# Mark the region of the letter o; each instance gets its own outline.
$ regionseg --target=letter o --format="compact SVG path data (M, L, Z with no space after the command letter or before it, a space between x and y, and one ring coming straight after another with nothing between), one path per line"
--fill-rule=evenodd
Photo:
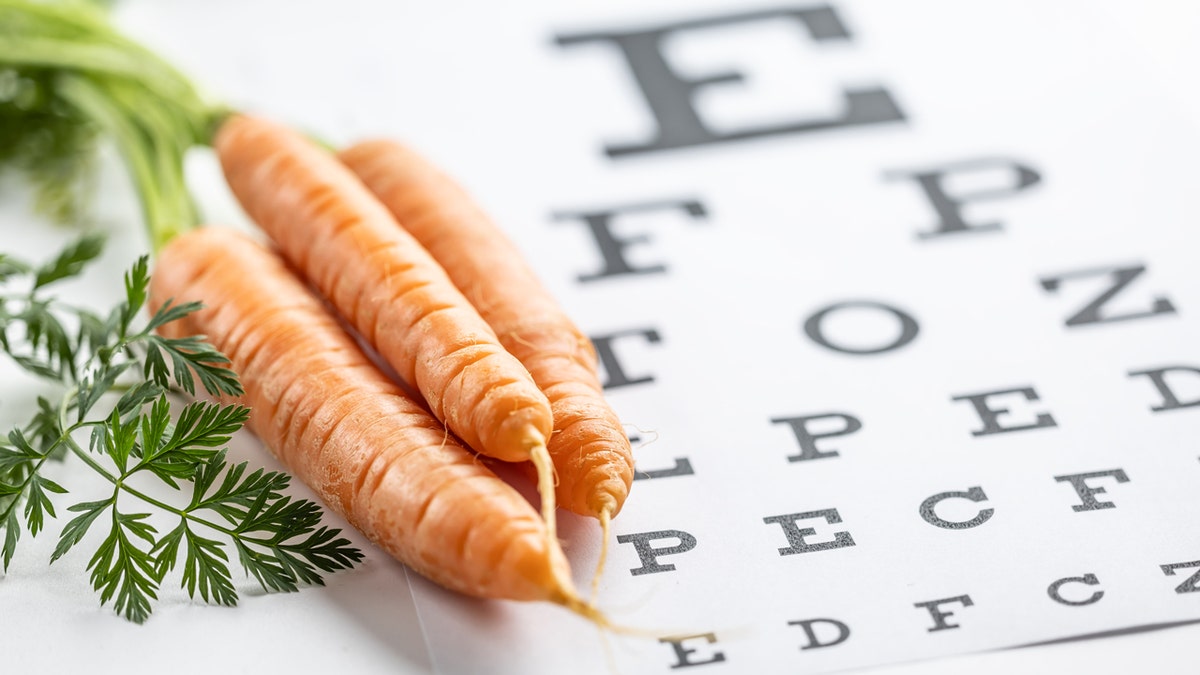
M808 337L818 344L834 351L848 354L861 355L877 354L894 350L903 347L915 339L919 331L918 323L911 315L894 307L874 301L857 300L836 303L823 308L812 315L804 322L803 328ZM890 314L899 321L901 330L899 336L888 344L871 348L856 348L834 344L827 339L822 330L822 323L827 316L833 312L849 308L867 308L881 310Z

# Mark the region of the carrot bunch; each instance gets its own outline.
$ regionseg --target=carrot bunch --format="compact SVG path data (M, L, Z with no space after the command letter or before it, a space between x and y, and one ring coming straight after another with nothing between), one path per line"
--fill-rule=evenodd
M287 127L203 103L184 78L155 56L112 31L102 15L81 5L0 0L1 31L36 46L56 45L44 62L35 50L0 50L0 65L27 73L45 101L45 114L15 113L22 126L0 140L0 153L40 158L21 144L26 132L75 142L99 134L115 139L143 201L145 221L158 256L149 304L198 300L208 305L177 330L202 333L229 358L243 385L252 429L282 461L346 519L393 556L448 588L480 597L553 601L599 621L599 614L577 595L555 529L555 505L599 519L605 532L627 497L633 473L628 438L601 394L592 345L554 301L501 232L455 184L418 156L391 141L360 144L336 156ZM229 231L203 227L183 183L183 154L195 144L213 144L234 194L275 245L273 251ZM532 463L537 475L541 514L475 456ZM358 333L400 376L397 384L379 371L347 330ZM48 175L59 165L42 162Z
M553 511L557 493L567 509L599 518L605 526L624 504L633 474L628 439L601 395L591 345L545 291L511 245L459 189L413 154L397 154L398 145L365 145L346 151L343 162L296 132L258 117L233 115L221 125L214 140L228 183L249 214L275 242L283 256L397 372L405 385L419 394L431 414L471 449L503 461L532 461L537 469L547 556L560 556ZM569 598L565 568L553 564L545 598ZM397 189L379 176L394 175L402 183L414 175L434 178L434 184ZM250 391L255 385L255 370L247 363L243 373L235 343L229 355ZM527 598L512 589L486 592L491 597ZM398 532L416 531L417 523L395 520ZM397 162L390 172L371 167L371 161ZM468 499L459 508L468 513L480 507ZM205 332L214 335L230 331L226 326ZM364 183L354 172L377 179Z

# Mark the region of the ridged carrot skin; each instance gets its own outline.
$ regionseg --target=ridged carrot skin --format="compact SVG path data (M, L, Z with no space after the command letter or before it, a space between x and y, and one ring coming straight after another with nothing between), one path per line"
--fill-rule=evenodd
M505 461L529 460L531 450L551 434L553 423L549 404L522 365L499 344L496 335L418 242L396 225L393 217L347 168L330 154L291 129L254 117L236 114L225 121L215 137L215 145L229 185L247 212L279 247L285 257L309 280L427 403L434 415L474 450Z
M502 345L522 362L551 403L555 427L547 445L560 481L556 493L559 505L582 515L616 514L626 500L634 473L630 443L620 421L603 396L593 346L536 277L515 246L457 183L411 149L388 139L361 143L342 151L338 157L376 194L400 224L430 252L497 334Z
M548 600L566 605L578 604L571 586L567 562L556 542L549 543L545 523L523 497L487 469L418 404L375 368L325 307L274 253L232 231L205 227L177 237L160 252L151 286L152 308L168 301L202 300L207 308L167 327L176 333L201 333L230 358L247 394L240 401L251 408L249 426L269 448L328 504L385 551L441 585L473 596L519 600Z

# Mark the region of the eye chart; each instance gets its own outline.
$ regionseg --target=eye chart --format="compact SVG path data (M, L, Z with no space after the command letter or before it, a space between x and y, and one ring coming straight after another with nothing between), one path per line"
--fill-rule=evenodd
M614 529L598 600L614 621L644 634L601 638L595 627L552 606L481 602L453 595L409 574L416 613L402 613L405 572L373 549L363 570L334 576L323 592L251 598L226 615L171 599L143 629L112 621L67 582L87 562L23 563L54 584L50 599L22 587L3 589L22 615L63 622L103 658L127 640L166 645L180 631L203 631L244 655L262 641L284 647L298 668L390 673L402 657L438 673L818 673L1200 620L1200 335L1194 188L1200 183L1195 125L1130 58L1127 36L1090 16L1084 4L947 0L744 3L627 0L573 6L458 2L418 8L362 2L294 2L282 16L273 2L130 3L127 18L147 40L236 105L312 129L337 144L377 134L404 139L447 167L502 224L597 346L609 398L634 437L639 477ZM560 526L579 586L585 589L599 554L595 523L563 514ZM208 177L210 216L222 223L244 218ZM36 645L33 628L17 626L15 635Z
M581 205L558 198L540 235L522 240L536 259L554 258L566 301L583 311L607 372L609 396L640 439L638 483L619 520L600 596L618 619L656 630L656 639L611 639L609 653L586 625L575 631L549 607L480 607L413 580L435 664L444 672L605 672L609 657L618 672L817 672L952 652L1024 644L1199 617L1200 535L1187 523L1200 502L1195 436L1200 374L1192 345L1199 336L1188 309L1196 288L1186 196L1198 175L1178 134L1189 127L1142 86L1127 62L1068 12L1031 4L867 3L629 15L556 27L550 77L570 134L583 131L596 164L575 171L551 160Z

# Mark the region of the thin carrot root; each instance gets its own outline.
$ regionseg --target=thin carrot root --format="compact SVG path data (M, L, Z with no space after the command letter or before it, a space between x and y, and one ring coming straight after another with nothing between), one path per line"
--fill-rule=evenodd
M590 621L605 631L613 629L615 626L600 609L590 602L584 600L573 592L565 592L563 597L558 599L558 603L574 613Z
M649 446L658 441L660 437L660 435L658 431L654 429L643 429L638 425L630 423L624 423L625 426L634 428L640 435L652 435L652 437L640 443L634 450L640 450Z
M608 550L612 512L612 507L605 507L600 512L598 517L602 532L601 547L599 557L596 568L594 572L591 584L591 603L595 604L599 594L599 586L604 568L605 568Z
M592 603L584 600L571 592L564 592L561 596L554 599L553 601L580 616L591 622L604 632L633 637L650 638L657 638L664 634L668 634L680 631L666 631L628 626L614 622L601 610Z
M556 519L555 480L554 468L543 437L535 430L531 430L531 436L536 436L539 442L530 449L530 458L537 471L537 486L541 501L541 513L546 525L547 535L551 546L557 546Z
M560 584L549 600L593 623L601 631L602 637L609 633L631 637L656 639L668 634L685 634L691 631L655 629L629 626L612 621L596 604L594 600L585 600L578 595L568 578L560 576L556 578ZM599 513L602 520L606 525L612 508L606 508ZM602 551L601 565L605 556Z

